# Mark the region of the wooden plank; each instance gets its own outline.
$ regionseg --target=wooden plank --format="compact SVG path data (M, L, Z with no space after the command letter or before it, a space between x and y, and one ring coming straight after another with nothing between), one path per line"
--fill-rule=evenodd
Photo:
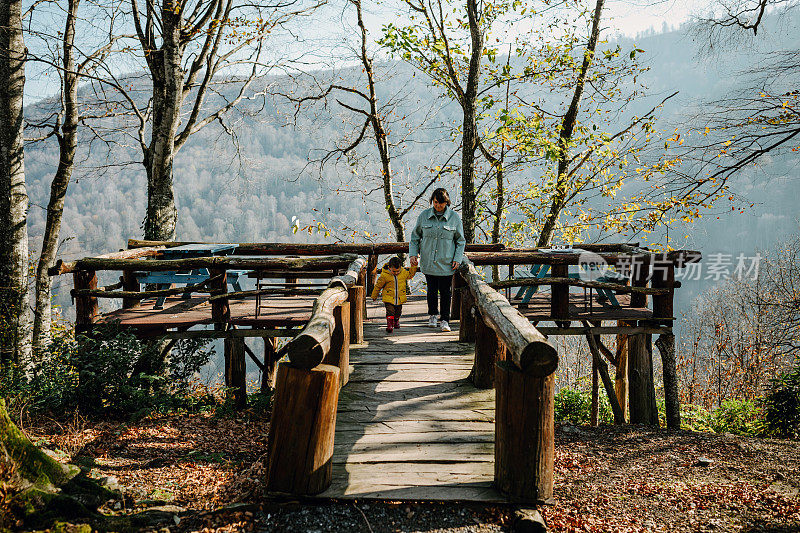
M502 503L507 501L486 483L470 485L460 483L455 485L423 486L383 486L378 490L371 490L369 486L361 487L354 485L343 490L333 487L319 496L323 498L338 498L360 500L382 500L425 501L491 502Z
M404 365L412 368L406 369L388 369L375 365L371 368L365 365L356 365L350 379L355 382L363 383L367 382L396 381L404 381L413 380L417 383L430 383L446 381L453 381L466 378L470 372L470 368L465 365L460 365L454 368L441 367L437 368L426 367L415 368L422 365Z
M341 448L349 446L351 451L364 450L372 450L387 446L414 445L446 443L494 443L494 431L472 431L460 430L451 432L441 431L414 432L402 431L394 433L364 434L360 435L355 432L336 432L335 439L335 445Z
M441 432L474 431L479 431L493 434L494 426L492 422L486 421L454 421L432 420L397 420L372 423L355 422L342 422L337 424L336 433L338 439L340 434L347 439L347 434L374 435L390 435L408 433Z
M455 365L460 366L472 364L473 354L463 354L457 353L451 354L423 355L410 353L407 351L402 351L390 353L364 354L357 348L353 348L351 352L351 364L368 366L373 365L385 365L389 364L400 365L414 365L418 364L450 366Z
M368 449L351 451L348 446L341 446L334 444L333 463L352 463L415 462L437 462L441 463L462 462L494 462L494 442L487 443L433 443L402 445L394 445L380 449Z
M337 424L342 423L368 423L410 421L455 421L460 422L479 421L494 422L494 409L469 409L456 412L425 409L421 409L410 411L387 411L377 412L362 408L349 410L344 410L340 408L338 412Z
M480 477L493 475L493 466L485 462L467 462L453 463L445 467L438 463L384 462L386 463L364 464L355 463L342 465L333 471L333 480L339 480L349 476L355 478L368 476L374 478L376 483L380 483L384 475L391 476L398 474L402 474L423 477L433 476L445 480L452 477L474 474Z

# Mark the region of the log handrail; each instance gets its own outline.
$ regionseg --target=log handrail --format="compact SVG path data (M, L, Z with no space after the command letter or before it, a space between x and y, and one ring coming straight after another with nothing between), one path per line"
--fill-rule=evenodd
M98 256L97 259L133 259L156 256L166 247L162 245L157 245L133 249L123 250ZM59 258L54 265L47 270L50 276L72 273L82 269L77 266L78 261L65 262Z
M313 256L349 253L360 255L383 255L403 253L408 253L409 243L405 242L386 242L384 243L224 243L238 245L231 255L294 255ZM209 244L196 241L153 241L128 239L128 249L135 249L143 247L160 246L167 248L191 244ZM467 244L465 248L469 251L500 251L506 248L502 243L496 244Z
M518 368L527 373L538 376L546 376L555 372L558 362L558 357L555 347L523 316L509 302L505 297L486 283L469 260L464 260L459 269L471 292L476 306L485 324L493 329L506 347L510 358Z
M652 295L664 295L669 294L673 290L669 288L656 288L632 286L615 283L583 280L570 278L554 277L544 277L542 278L534 278L512 279L489 283L492 288L497 289L510 288L526 286L551 285L565 285L590 288L608 289L621 293L638 293ZM681 283L677 281L671 286L677 288L681 287Z
M330 349L331 343L331 337L335 327L334 309L348 299L348 288L356 283L360 271L364 268L366 261L363 257L358 257L349 265L346 274L332 278L325 290L318 296L313 305L311 317L302 330L282 348L278 354L278 358L287 355L293 367L309 369L313 368L321 363Z
M513 249L496 252L470 252L465 254L473 264L478 266L491 265L528 265L533 264L556 265L580 265L580 253L566 253L560 254L531 250L518 251ZM668 253L664 256L656 252L644 250L634 251L620 251L610 252L605 251L597 252L591 252L611 264L634 260L641 260L642 264L648 264L664 257L678 267L687 263L700 261L701 256L700 252L685 250L675 250Z
M302 258L241 258L226 256L220 256L177 259L160 259L143 261L135 259L100 257L89 257L68 263L60 263L59 267L47 271L52 275L57 275L84 270L93 271L106 271L110 270L131 271L169 271L188 270L201 268L242 269L254 270L259 269L270 269L295 271L299 272L344 268L356 259L355 254L344 254L335 256Z

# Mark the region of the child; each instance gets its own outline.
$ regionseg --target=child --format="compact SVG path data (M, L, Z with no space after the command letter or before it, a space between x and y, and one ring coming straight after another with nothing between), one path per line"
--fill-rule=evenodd
M396 328L400 327L399 321L402 311L402 305L407 301L407 280L413 277L417 271L417 267L413 266L409 269L403 268L401 261L398 257L392 257L388 264L388 268L384 268L376 283L371 296L374 302L380 293L386 308L387 325L386 330L389 334Z

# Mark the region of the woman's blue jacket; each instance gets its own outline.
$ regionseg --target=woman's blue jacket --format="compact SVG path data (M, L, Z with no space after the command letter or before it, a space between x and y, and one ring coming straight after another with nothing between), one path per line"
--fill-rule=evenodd
M462 222L458 214L448 206L442 214L437 214L432 207L423 211L419 216L410 238L409 252L410 256L420 255L420 266L423 273L429 275L444 276L453 275L452 262L462 263L466 241L464 235Z

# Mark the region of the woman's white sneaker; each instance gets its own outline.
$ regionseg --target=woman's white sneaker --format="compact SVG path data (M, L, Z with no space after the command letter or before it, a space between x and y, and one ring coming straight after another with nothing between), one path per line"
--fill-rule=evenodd
M429 318L428 326L433 328L437 327L437 316L435 315L430 315Z
M441 331L445 332L449 332L452 330L451 329L447 321L441 321Z

